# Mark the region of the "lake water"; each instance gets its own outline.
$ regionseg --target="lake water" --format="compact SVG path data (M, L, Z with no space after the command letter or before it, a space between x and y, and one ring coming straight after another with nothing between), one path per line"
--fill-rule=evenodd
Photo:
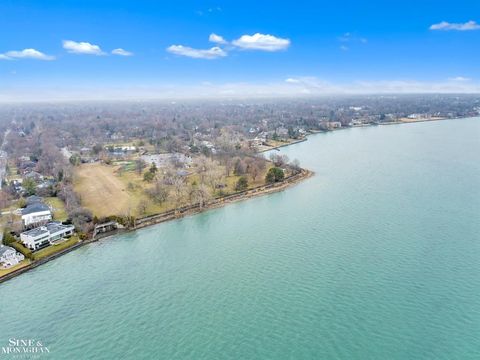
M51 350L46 359L466 359L480 359L480 122L479 118L352 129L311 136L308 141L281 150L291 158L298 158L303 166L316 171L315 176L283 192L250 200L89 245L0 285L0 349L13 337L38 339Z

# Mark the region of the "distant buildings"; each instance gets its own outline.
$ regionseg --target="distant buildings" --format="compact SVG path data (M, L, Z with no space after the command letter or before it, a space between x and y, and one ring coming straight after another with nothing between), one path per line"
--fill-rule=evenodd
M331 129L337 129L342 127L342 126L341 122L337 121L332 121L328 123L328 128Z
M189 167L192 163L192 159L190 156L179 153L167 153L163 154L142 155L141 158L146 163L150 165L153 163L155 164L157 168L164 168L170 165L178 164L184 167Z
M352 125L350 126L360 126L364 125L362 120L357 119L353 119L355 120L352 120L350 124Z
M275 131L275 133L278 138L283 140L288 139L289 135L288 129L284 127L278 127Z
M24 256L16 251L14 248L8 246L2 245L0 245L0 267L3 268L9 268L16 265L21 261L24 260Z
M43 226L32 229L24 232L20 234L20 240L25 246L31 250L37 250L50 245L59 240L65 237L73 234L74 230L74 225L64 225L59 222L51 222Z
M255 137L255 138L250 140L249 143L250 147L254 148L258 148L264 144L265 140L261 138Z
M214 144L212 142L205 140L203 141L201 141L201 146L202 146L210 150L213 155L214 153L215 155L216 151Z

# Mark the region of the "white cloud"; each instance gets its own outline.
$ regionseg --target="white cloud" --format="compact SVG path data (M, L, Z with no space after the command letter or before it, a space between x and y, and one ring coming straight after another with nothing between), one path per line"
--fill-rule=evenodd
M441 22L430 26L430 30L441 30L445 31L454 30L460 31L479 30L480 28L480 24L477 24L474 20L473 22L472 20L464 23L451 23L444 21Z
M296 84L302 82L298 79L294 78L287 78L285 81L288 83Z
M462 82L466 81L470 81L471 79L466 77L460 76L456 76L458 77L449 78L450 81L458 81Z
M211 33L209 37L209 41L214 43L221 44L227 44L228 42L221 36L214 33Z
M133 56L133 53L129 51L125 50L121 48L117 48L111 51L111 53L115 55L124 56Z
M70 53L77 54L100 55L105 55L105 54L98 45L91 44L87 42L77 42L69 40L64 40L63 43L63 48L69 52Z
M217 12L221 12L222 10L222 8L218 6L216 7L212 7L205 10L197 10L196 13L197 15L202 16L206 14L212 14Z
M342 35L343 36L338 37L338 41L342 43L357 43L366 44L368 43L368 39L364 37L359 37L359 35L355 33L347 32Z
M29 48L19 51L9 51L3 54L0 54L0 59L4 60L21 59L32 59L48 61L53 60L56 58L53 56L47 55L37 50L30 48Z
M306 89L310 93L314 93L319 91L334 92L332 93L339 92L340 87L334 85L330 83L317 78L313 76L300 76L302 77L287 78L285 81L293 87L298 88L304 93Z
M291 43L289 39L279 38L272 35L257 33L253 35L242 35L239 39L232 41L233 45L243 49L253 50L270 51L270 52L275 51L284 50L288 48Z
M166 49L167 51L173 54L183 56L194 58L209 59L214 59L227 56L227 52L219 47L213 47L209 49L195 49L187 46L179 45L172 45Z
M349 49L347 46L343 45L341 45L340 48L340 50L344 51L348 51Z

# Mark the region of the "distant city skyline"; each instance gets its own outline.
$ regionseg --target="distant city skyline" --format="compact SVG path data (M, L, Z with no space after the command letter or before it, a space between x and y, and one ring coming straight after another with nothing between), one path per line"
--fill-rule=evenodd
M4 28L0 51L0 101L21 101L180 98L307 96L338 94L392 93L480 93L480 47L480 4L475 1L406 1L392 4L376 0L361 4L354 1L319 3L298 2L286 4L274 2L193 2L163 3L145 0L141 1L62 1L54 0L36 1L11 0L0 3L0 20Z

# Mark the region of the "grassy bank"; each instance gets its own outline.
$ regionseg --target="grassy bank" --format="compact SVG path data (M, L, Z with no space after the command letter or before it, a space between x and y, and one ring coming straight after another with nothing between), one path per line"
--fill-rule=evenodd
M115 165L108 165L100 163L83 164L75 168L75 178L74 189L82 200L82 205L92 211L94 215L100 218L114 215L119 216L132 215L137 217L151 215L173 210L176 206L171 197L162 203L155 203L145 191L154 187L154 181L150 183L145 181L131 166ZM225 196L236 192L235 187L240 176L232 175L224 178L225 187L221 189ZM267 169L263 169L254 180L249 177L248 188L252 188L263 185ZM187 184L200 183L199 176L191 170L192 174L188 175L185 180ZM144 213L139 213L140 203L145 205ZM217 195L210 188L212 198Z
M33 253L33 259L35 260L39 260L49 256L53 255L70 247L74 245L79 242L79 238L76 236L72 236L71 238L62 242L58 244L49 246L43 249Z
M11 267L12 268L4 269L0 268L0 277L4 276L27 266L31 263L29 259L25 259L15 266Z

